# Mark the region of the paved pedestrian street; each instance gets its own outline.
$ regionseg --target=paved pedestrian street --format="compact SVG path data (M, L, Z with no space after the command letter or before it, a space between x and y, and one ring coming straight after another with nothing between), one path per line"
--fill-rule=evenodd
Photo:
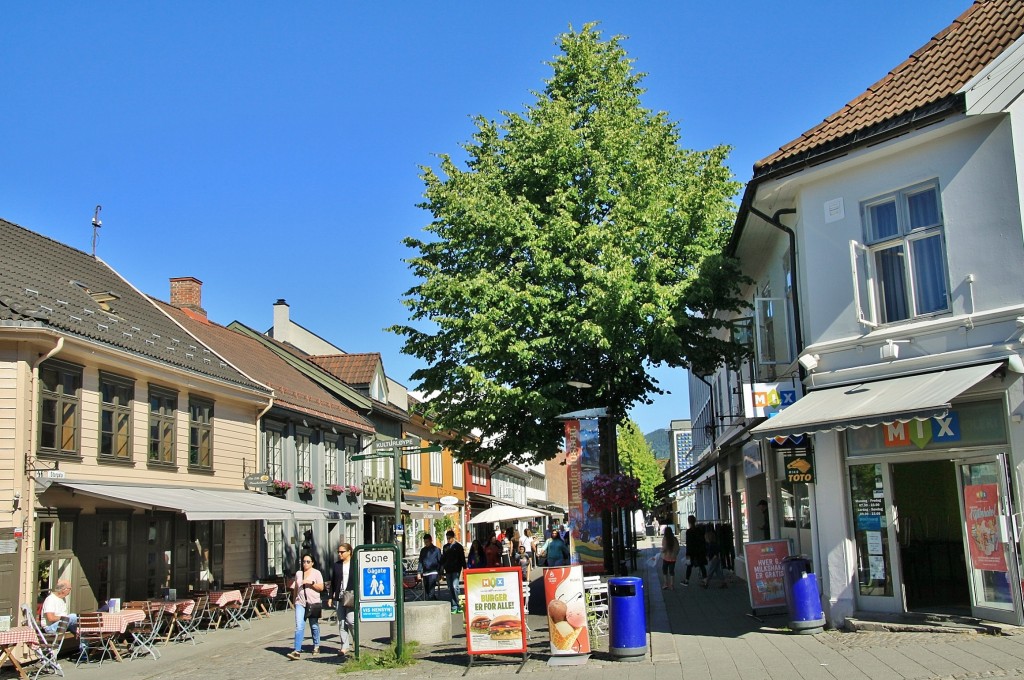
M648 599L649 654L640 662L614 661L607 653L607 637L600 638L600 650L584 666L548 666L546 616L529 615L531 657L519 675L536 679L585 680L677 679L698 680L880 680L1024 677L1024 635L999 636L978 634L923 632L826 632L815 635L789 634L785 615L751 618L745 582L734 578L726 589L686 587L676 584L674 590L663 590L646 558L654 549L647 547L638 563ZM67 680L106 680L228 678L255 680L296 676L309 680L337 677L337 624L324 623L321 655L313 658L308 632L302 660L290 661L284 656L290 649L293 626L293 612L277 612L268 619L254 622L251 630L221 630L204 635L197 646L186 643L163 646L163 658L78 667L65 661ZM461 619L454 617L452 643L418 649L421 660L410 668L356 673L349 676L412 679L463 676L467 665ZM484 657L468 671L467 678L482 676L512 677L518 667L517 657ZM387 646L388 625L376 623L361 630L362 641L377 649Z

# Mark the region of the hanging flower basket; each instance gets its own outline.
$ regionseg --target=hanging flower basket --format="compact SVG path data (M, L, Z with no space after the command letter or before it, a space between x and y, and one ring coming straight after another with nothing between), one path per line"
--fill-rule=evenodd
M272 493L283 494L293 487L292 483L284 480L279 480L275 479L272 483Z
M302 481L298 483L298 491L301 493L312 494L315 490L315 486L312 482L308 481Z
M621 474L608 475L604 474L599 474L582 485L582 497L589 504L592 511L600 512L634 508L638 504L640 480Z
M329 494L336 495L346 493L347 487L342 485L332 484L327 487L327 491Z

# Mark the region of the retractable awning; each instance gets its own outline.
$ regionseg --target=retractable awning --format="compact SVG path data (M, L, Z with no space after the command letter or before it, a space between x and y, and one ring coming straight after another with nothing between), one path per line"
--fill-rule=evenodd
M44 503L60 501L57 495L62 489L73 494L81 494L118 504L147 510L183 513L188 521L213 520L239 520L243 521L341 519L338 512L294 502L273 496L246 491L177 487L131 485L90 481L64 480L54 480L39 496Z
M981 381L1003 364L999 362L923 374L905 376L854 385L817 390L809 393L794 404L750 430L752 437L763 439L877 425L899 421L904 422L943 416L951 407L951 400Z

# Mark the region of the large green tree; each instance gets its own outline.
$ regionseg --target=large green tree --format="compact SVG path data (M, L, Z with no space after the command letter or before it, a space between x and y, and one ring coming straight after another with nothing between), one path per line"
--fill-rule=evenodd
M622 473L640 480L639 493L640 506L646 510L654 507L656 495L654 489L665 481L663 472L655 457L655 453L635 422L628 418L618 428L617 439L619 466Z
M635 404L660 391L647 369L658 363L704 369L737 357L740 349L714 335L721 327L713 312L741 308L735 294L741 277L734 263L720 256L735 214L731 198L739 188L725 164L726 146L704 151L684 151L676 123L641 106L641 80L618 37L605 41L594 24L559 36L561 51L550 63L554 73L523 113L503 112L501 123L476 116L472 140L462 145L467 158L463 167L448 155L439 156L439 169L422 167L426 208L433 217L424 239L409 237L404 243L417 252L408 261L419 282L405 294L411 324L391 328L406 338L402 351L428 364L412 376L432 398L432 411L440 428L465 434L477 430L482 438L453 442L462 458L498 463L551 458L559 449L561 430L557 415L579 408L604 406L617 422ZM587 382L592 389L575 390L567 381Z

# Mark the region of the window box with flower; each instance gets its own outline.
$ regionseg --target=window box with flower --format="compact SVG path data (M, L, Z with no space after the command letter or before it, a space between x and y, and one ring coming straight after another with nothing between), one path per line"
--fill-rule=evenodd
M338 495L347 492L347 487L343 485L332 484L326 487L327 493L333 495Z
M636 508L639 502L639 491L640 481L635 478L620 474L598 474L582 485L582 497L589 505L592 511L601 512L607 511L611 512L621 509L627 510Z
M314 492L316 487L311 481L300 481L297 486L298 492L304 494L310 494Z
M274 479L271 484L271 493L279 495L284 495L293 486L291 482L284 480Z
M362 492L360 487L353 485L349 485L345 487L345 493L350 496L354 497L358 497Z

